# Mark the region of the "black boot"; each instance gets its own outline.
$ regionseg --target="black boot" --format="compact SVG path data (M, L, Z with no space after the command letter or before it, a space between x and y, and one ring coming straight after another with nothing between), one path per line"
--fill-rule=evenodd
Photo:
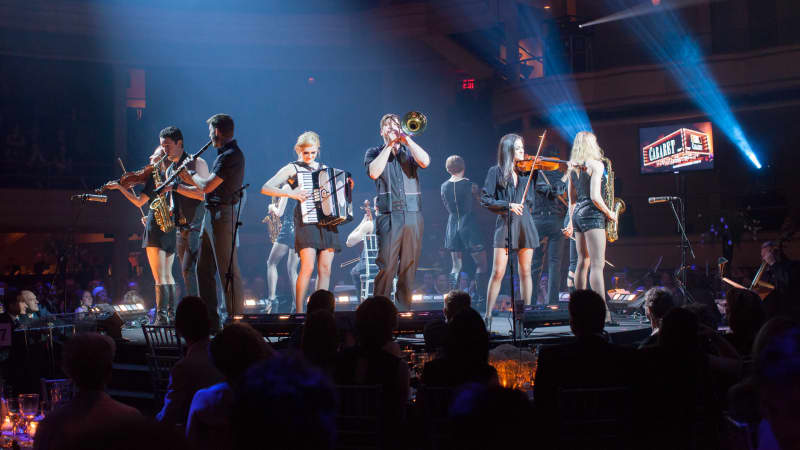
M166 312L168 320L168 324L174 324L175 312L177 305L177 284L170 284L166 286L167 290Z
M485 310L487 298L487 294L489 278L489 273L477 272L474 274L476 282L476 291L475 295L476 301L476 308L479 312Z
M169 294L168 289L168 285L156 285L155 288L155 325L168 325L167 306L168 296Z

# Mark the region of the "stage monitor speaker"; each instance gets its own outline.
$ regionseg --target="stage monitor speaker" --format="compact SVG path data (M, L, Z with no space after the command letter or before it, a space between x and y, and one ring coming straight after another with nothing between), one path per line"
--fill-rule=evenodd
M122 327L125 322L116 311L104 317L99 315L96 324L97 330L102 332L116 340L122 339Z
M608 290L608 308L613 312L621 314L632 314L636 312L644 313L643 309L645 298L644 291L638 291L632 292L622 289Z
M534 329L544 327L569 325L569 314L567 304L559 305L550 305L536 306L525 311L523 315L523 327L526 329Z

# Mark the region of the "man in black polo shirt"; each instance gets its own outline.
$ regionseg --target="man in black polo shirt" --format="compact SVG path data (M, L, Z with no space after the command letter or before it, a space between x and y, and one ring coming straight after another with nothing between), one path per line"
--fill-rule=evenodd
M199 296L197 276L197 265L200 243L200 234L205 208L203 204L204 194L195 187L181 184L179 177L175 182L173 191L179 194L171 196L176 226L178 230L176 252L180 261L185 289L185 295L194 296ZM167 168L166 177L170 177L189 155L185 152L182 133L180 129L172 125L163 129L159 134L161 147L165 150L168 160L173 163ZM203 177L208 177L209 173L206 161L199 157L194 164L194 170Z
M535 226L539 235L540 245L534 251L532 264L534 285L538 286L544 266L544 249L543 242L547 238L547 262L548 286L546 303L552 305L558 304L558 299L561 282L561 265L563 250L564 237L561 231L567 210L566 203L563 199L563 195L566 191L566 174L556 170L551 171L539 171L535 183L535 193L533 217ZM542 150L542 156L559 157L556 147L548 146ZM539 303L537 298L539 290L537 287L534 291L534 303Z
M202 223L200 252L197 267L198 284L200 296L207 303L213 331L218 331L220 324L217 309L218 302L215 275L218 275L225 288L225 305L229 316L242 312L242 284L238 261L238 252L231 253L234 226L236 219L236 204L240 201L239 193L244 177L245 163L244 156L234 139L234 121L229 115L217 114L207 120L211 140L218 153L208 176L203 176L193 163L181 178L197 187L205 196L206 212ZM229 267L233 278L226 283L226 275Z
M420 255L423 229L423 219L421 213L421 194L418 174L418 170L426 168L430 162L430 158L426 151L401 131L398 117L393 114L385 114L380 122L380 133L384 141L384 145L371 148L366 152L365 159L368 174L376 183L377 192L376 205L378 213L375 224L379 250L376 260L379 270L374 282L374 294L391 298L394 277L398 276L396 299L399 309L409 310L411 301L411 292Z

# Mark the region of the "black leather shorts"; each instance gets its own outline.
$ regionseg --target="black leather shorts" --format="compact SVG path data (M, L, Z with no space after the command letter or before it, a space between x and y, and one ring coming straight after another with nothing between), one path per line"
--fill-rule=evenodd
M606 221L605 215L590 201L588 202L581 202L576 206L573 217L573 223L574 231L582 233L594 229L605 229Z

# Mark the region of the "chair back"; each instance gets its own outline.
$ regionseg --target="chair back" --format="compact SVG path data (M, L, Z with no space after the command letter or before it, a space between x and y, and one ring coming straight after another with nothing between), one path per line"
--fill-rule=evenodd
M155 407L160 408L167 390L170 378L170 372L175 363L182 358L183 352L180 339L174 326L143 325L142 329L148 348L146 356L154 397Z
M558 448L627 448L626 444L632 434L633 398L631 387L625 386L617 387L587 388L561 388L558 392Z
M349 385L338 385L336 388L338 400L338 407L336 419L337 431L337 449L365 449L380 448L380 442L382 427L381 421L383 404L382 389L380 385L353 386Z
M72 399L74 394L74 386L71 379L50 379L40 378L41 390L41 398L44 403L44 407L46 411L51 411L66 402Z
M449 423L448 419L450 406L455 398L457 389L449 387L435 387L421 386L417 392L416 398L418 410L420 410L424 421L427 447L435 450L449 447L450 442L450 436Z

